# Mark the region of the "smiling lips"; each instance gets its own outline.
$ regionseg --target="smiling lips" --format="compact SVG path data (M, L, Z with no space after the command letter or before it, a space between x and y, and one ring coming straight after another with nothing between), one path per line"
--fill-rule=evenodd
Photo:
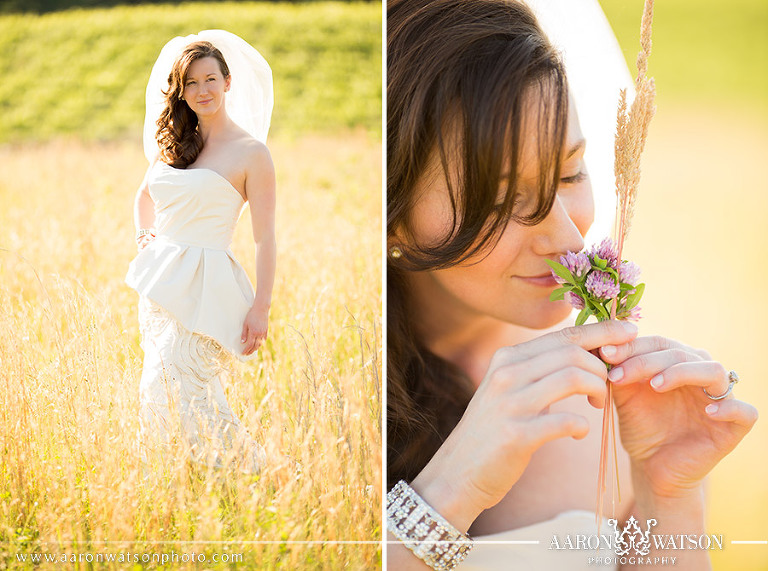
M211 102L212 100L212 98L207 100L201 101L199 101L198 104L205 105Z
M551 288L559 285L553 276L551 272L547 272L537 276L532 276L528 277L524 276L514 276L523 281L531 285L542 287Z

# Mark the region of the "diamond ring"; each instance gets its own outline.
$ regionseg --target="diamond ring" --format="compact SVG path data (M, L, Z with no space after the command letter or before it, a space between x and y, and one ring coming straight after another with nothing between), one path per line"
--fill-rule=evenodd
M718 401L723 399L727 397L732 391L734 385L739 382L739 378L735 371L731 370L728 374L729 385L726 391L722 395L714 396L709 393L706 388L702 388L702 389L708 398L714 401Z

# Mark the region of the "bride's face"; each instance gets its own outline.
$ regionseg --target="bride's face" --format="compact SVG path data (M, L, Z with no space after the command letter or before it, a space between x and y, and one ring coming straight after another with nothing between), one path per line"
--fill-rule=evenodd
M183 96L190 108L198 115L208 115L217 112L224 103L224 93L229 90L231 77L224 77L218 60L213 57L204 57L195 60L189 66L184 84Z
M498 241L483 252L456 266L428 272L419 279L431 282L429 289L437 288L449 297L444 310L458 309L535 329L553 326L567 317L571 307L565 302L550 302L549 295L558 285L552 277L545 260L556 259L567 251L578 251L584 247L583 237L593 221L594 207L590 182L583 160L585 141L581 132L575 108L571 104L566 142L562 153L561 178L552 209L543 221L533 226L525 226L510 220ZM431 174L419 182L416 191L417 201L412 211L413 239L420 245L436 244L452 230L452 210L447 185L442 175ZM537 141L536 133L524 130L524 140L518 176L522 201L520 206L524 212L527 202L532 209L535 200L538 177ZM437 157L426 173L442 173ZM504 196L500 189L500 202Z

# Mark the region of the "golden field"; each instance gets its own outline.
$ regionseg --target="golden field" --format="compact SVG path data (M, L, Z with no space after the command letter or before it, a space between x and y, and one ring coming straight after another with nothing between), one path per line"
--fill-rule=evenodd
M370 569L380 567L381 445L381 144L378 138L359 131L270 141L278 182L278 264L268 342L254 362L236 367L225 386L230 404L271 459L259 478L232 476L223 482L189 473L181 460L159 484L143 483L137 455L138 389L142 358L136 312L137 296L122 280L135 252L132 201L147 164L136 143L89 144L65 141L0 149L0 354L0 494L0 568L26 568L18 554L114 554L193 553L206 555L207 563L176 563L172 568L230 568L234 563L212 564L212 556L242 554L246 567L265 569ZM247 212L239 223L233 249L255 283L252 243ZM127 568L117 563L96 568ZM94 568L83 561L73 568Z
M768 187L763 172L768 150L768 123L765 116L724 109L688 107L659 103L658 115L651 124L643 165L636 213L624 254L641 266L647 287L641 303L643 318L639 323L641 335L660 334L709 351L712 357L738 373L742 381L734 388L735 396L756 406L762 417L736 450L715 467L708 481L708 533L723 534L726 549L710 552L715 571L768 571L768 545L738 545L730 541L768 541L768 457L768 387L763 360L767 341L768 308L761 291L768 278Z

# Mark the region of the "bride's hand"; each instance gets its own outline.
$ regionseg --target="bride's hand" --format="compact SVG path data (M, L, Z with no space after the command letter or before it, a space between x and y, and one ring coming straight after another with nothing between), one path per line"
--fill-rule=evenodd
M757 419L757 411L753 406L729 396L719 401L709 399L702 389L713 395L725 394L729 386L728 372L721 364L712 360L708 353L662 337L640 337L624 345L601 348L600 353L604 360L615 365L608 376L614 383L614 401L618 411L621 439L633 465L633 473L643 478L638 484L648 486L648 491L658 497L679 498L697 486L708 472L741 441Z
M462 418L432 459L412 483L412 487L434 508L459 529L465 532L480 512L498 503L521 476L534 452L547 442L567 436L579 439L587 435L589 428L587 419L580 415L567 412L549 412L550 405L572 395L586 395L594 406L603 408L607 370L603 362L589 351L605 345L627 343L637 335L637 329L633 324L608 321L579 327L571 327L516 346L503 348L496 352L482 381L470 402Z
M152 242L155 238L154 234L146 234L137 239L137 247L139 252L143 250L148 244Z
M268 330L268 320L269 308L264 309L254 306L249 310L244 321L241 336L241 341L244 345L243 354L247 356L250 355L258 349L266 339Z

